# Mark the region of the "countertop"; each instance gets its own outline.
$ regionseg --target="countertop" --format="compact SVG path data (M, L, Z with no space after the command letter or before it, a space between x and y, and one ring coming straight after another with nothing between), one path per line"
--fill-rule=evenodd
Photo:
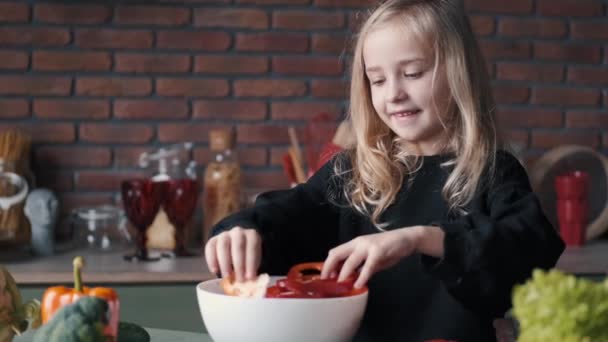
M199 333L184 332L178 331L158 329L148 328L144 328L150 335L151 341L174 342L212 342L211 338L207 334ZM14 338L13 342L30 342L33 340L34 330L28 330L23 334Z
M158 261L150 262L129 262L122 259L123 252L105 253L82 250L62 253L47 257L16 256L10 257L0 254L0 264L4 265L14 277L18 284L48 284L71 283L73 278L72 269L72 260L75 255L82 255L85 259L86 266L83 271L83 278L88 283L156 284L161 283L196 283L216 277L207 268L203 256L180 258L163 258ZM583 275L604 276L608 275L608 241L603 240L578 248L567 248L557 263L557 268L567 272Z

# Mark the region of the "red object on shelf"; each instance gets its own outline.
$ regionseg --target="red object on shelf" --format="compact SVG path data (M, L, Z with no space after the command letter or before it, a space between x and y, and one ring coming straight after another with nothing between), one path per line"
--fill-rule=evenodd
M588 190L589 182L589 177L587 173L582 171L575 171L557 175L555 179L556 203L556 208L560 229L560 233L567 246L580 246L584 244L585 238L585 228L588 222L589 216Z

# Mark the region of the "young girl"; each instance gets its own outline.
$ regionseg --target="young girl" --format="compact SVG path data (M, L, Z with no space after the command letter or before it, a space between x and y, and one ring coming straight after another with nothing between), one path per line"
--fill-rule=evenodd
M388 0L379 6L364 23L357 39L352 67L350 118L356 133L356 147L340 154L324 166L307 182L290 190L269 192L259 196L255 206L225 219L217 225L205 251L209 269L225 276L234 271L238 281L254 278L258 271L284 275L291 265L303 262L325 260L322 278L336 273L341 280L358 271L356 286L368 285L370 301L355 341L421 341L436 338L464 341L496 341L492 320L504 315L511 305L511 291L514 284L525 281L535 267L548 268L553 267L565 246L544 215L537 199L531 190L525 170L513 156L500 148L493 117L494 108L485 64L460 0Z

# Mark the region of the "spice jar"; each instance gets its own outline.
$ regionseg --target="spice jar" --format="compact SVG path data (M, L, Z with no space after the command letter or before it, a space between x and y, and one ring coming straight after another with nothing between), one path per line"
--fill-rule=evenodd
M234 150L236 135L234 129L228 130L217 129L210 131L210 148L212 152L213 158L207 166L204 175L203 198L203 242L207 241L211 232L211 228L219 221L240 208L241 190L241 169Z

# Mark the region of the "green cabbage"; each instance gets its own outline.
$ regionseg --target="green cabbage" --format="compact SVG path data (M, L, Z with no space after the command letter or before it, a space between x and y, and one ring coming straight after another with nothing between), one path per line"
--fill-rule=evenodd
M519 323L520 331L518 342L544 342L549 341L572 342L583 342L608 341L608 279L603 282L596 282L565 274L557 270L545 271L535 270L531 279L522 285L515 286L513 293L513 313Z

